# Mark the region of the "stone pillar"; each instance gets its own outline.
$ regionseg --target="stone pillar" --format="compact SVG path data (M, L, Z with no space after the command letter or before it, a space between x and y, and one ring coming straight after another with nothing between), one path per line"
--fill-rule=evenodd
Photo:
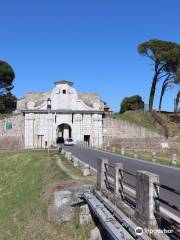
M176 166L177 161L177 157L175 152L172 157L172 165Z
M101 159L97 159L97 182L96 189L99 191L103 190L104 188L105 190L105 172L104 174L105 170L105 166L104 165L105 163L108 164L108 160L106 159L105 159L99 158Z
M112 147L112 151L114 154L116 150L114 146Z
M83 141L82 134L82 115L77 113L78 114L74 114L74 120L72 132L73 138L76 144L77 141L81 142Z
M138 155L136 151L134 151L134 158L136 158L137 160L138 156Z
M53 129L54 115L52 113L48 113L47 120L47 137L46 135L47 139L47 142L48 146L46 147L50 147L54 144L53 139ZM56 142L56 139L55 140Z
M115 163L114 167L115 166L114 170L115 168L114 177L114 193L115 197L119 195L120 195L119 189L120 187L119 179L120 181L120 174L119 172L122 168L123 170L123 164L121 163Z
M76 167L79 165L79 159L73 155L72 156L73 166Z
M72 159L72 153L70 152L68 152L67 157L67 158L70 162Z
M87 176L91 175L90 170L90 166L87 164L86 163L83 167L83 176Z
M155 162L156 162L156 152L154 150L152 153L152 161Z
M136 194L136 206L135 217L137 221L138 222L143 226L148 228L151 227L156 227L157 223L156 219L154 215L154 210L158 211L159 205L158 207L155 203L154 196L155 198L158 194L155 190L153 183L154 182L159 182L159 176L155 174L149 172L143 171L137 171L137 175Z
M125 153L125 149L123 148L121 148L121 154L124 155Z
M32 113L26 113L25 116L25 148L34 148L34 114Z

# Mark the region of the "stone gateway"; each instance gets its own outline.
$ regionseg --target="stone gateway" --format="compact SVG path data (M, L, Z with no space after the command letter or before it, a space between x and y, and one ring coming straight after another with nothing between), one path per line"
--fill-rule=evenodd
M25 141L25 148L43 148L57 145L58 138L59 139L73 138L75 144L79 142L85 142L99 148L103 142L103 118L106 113L111 113L111 109L100 98L97 94L86 94L78 93L73 86L73 83L65 80L57 81L52 91L45 93L29 93L22 99L18 100L17 105L17 112L19 111L23 112L25 121L25 133L24 137Z

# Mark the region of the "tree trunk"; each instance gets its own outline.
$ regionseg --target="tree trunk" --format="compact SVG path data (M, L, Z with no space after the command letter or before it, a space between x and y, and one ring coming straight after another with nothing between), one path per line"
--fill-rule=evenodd
M167 87L169 83L168 79L169 81L169 75L164 81L162 86L160 98L159 105L159 113L161 110L162 104L162 100Z
M175 100L175 107L174 112L178 113L177 112L178 110L178 106L180 101L180 90L179 90Z
M158 75L156 72L153 78L152 84L150 92L149 101L149 111L151 112L153 109L154 98L156 89L156 87L158 79Z
M162 103L162 99L165 91L164 91L162 86L161 93L159 103L159 112L161 112Z

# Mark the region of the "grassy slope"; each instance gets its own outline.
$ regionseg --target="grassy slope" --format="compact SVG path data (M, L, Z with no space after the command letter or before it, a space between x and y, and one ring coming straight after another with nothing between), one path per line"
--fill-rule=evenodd
M87 231L86 227L80 231L78 219L76 214L73 222L68 224L59 226L59 224L49 223L47 219L47 209L48 205L46 201L43 199L42 194L43 189L49 184L55 181L68 180L70 178L62 171L59 168L56 164L55 158L53 157L49 160L46 152L38 151L33 152L29 150L28 152L10 153L1 153L0 156L0 240L9 240L13 239L22 240L26 239L41 240L41 239L45 240L74 239L86 239Z
M169 131L169 135L172 136L180 136L180 124L179 122L175 122L168 120L167 115L163 113L157 113L164 121L166 124Z
M152 152L150 151L136 151L128 149L125 149L125 153L124 155L128 157L134 158L134 155L137 154L137 158L141 160L150 161L152 161ZM156 162L161 164L168 165L172 165L172 155L173 153L169 151L163 152L159 151L161 152L156 152ZM114 153L122 155L121 154L121 149L116 148L115 151L115 153L111 147L110 146L107 150L107 152L111 152ZM176 167L179 167L180 169L180 154L177 153L177 160Z
M152 118L145 112L138 110L140 111L129 111L122 114L119 114L117 113L113 115L118 119L126 120L127 121L131 123L135 124L139 126L141 126L155 132L161 133L161 128L157 126Z

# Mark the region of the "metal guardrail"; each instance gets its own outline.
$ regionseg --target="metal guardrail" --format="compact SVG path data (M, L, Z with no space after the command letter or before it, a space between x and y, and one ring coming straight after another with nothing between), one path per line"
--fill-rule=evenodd
M120 173L122 173L122 172L135 178L136 181L136 174L131 172L124 169L120 169L119 172L122 176L124 175ZM132 184L128 181L124 180L124 177L122 177L120 179L124 184L129 186L134 189L136 189L136 186Z
M119 169L119 186L120 184L119 192L121 196L121 199L134 209L136 205L135 198L134 196L127 191L126 190L124 187L125 186L131 187L134 191L136 188L136 186L135 186L128 181L124 179L124 174L127 174L133 177L136 177L136 174L123 169ZM114 180L115 166L112 165L107 163L104 163L104 170L105 168L104 174L105 178L104 180L106 188L106 189L112 193L115 193L115 184Z
M178 194L176 195L180 195L180 191L177 190L173 188L166 185L155 182L154 181L154 185L158 186L162 188L172 192L173 193Z
M180 229L180 223L179 223L175 220L164 214L160 211L154 211L154 215L155 213L161 220L161 224L163 223L168 224L172 227L170 228L174 228L174 230L179 231ZM177 190L173 188L166 185L160 183L154 182L153 184L156 192L158 192L158 188L160 188L165 189L165 190L177 195L180 196L180 191ZM159 202L159 206L161 202L162 203L172 209L178 212L179 214L180 210L180 207L176 206L177 205L172 204L166 200L161 198L158 196L154 198L154 200Z
M114 191L114 177L113 173L110 173L109 170L110 167L113 171L114 170L114 166L105 163L104 165L105 169L105 173L104 171L105 177L105 183L107 190L108 190L113 193Z
M125 190L124 186L127 186L134 190L136 189L136 186L134 185L129 181L124 179L124 174L126 175L130 175L130 176L135 178L136 181L136 174L131 172L124 169L119 169L119 186L120 184L119 192L121 196L121 199L134 209L136 206L136 201L135 197L131 194L126 191L128 190Z

